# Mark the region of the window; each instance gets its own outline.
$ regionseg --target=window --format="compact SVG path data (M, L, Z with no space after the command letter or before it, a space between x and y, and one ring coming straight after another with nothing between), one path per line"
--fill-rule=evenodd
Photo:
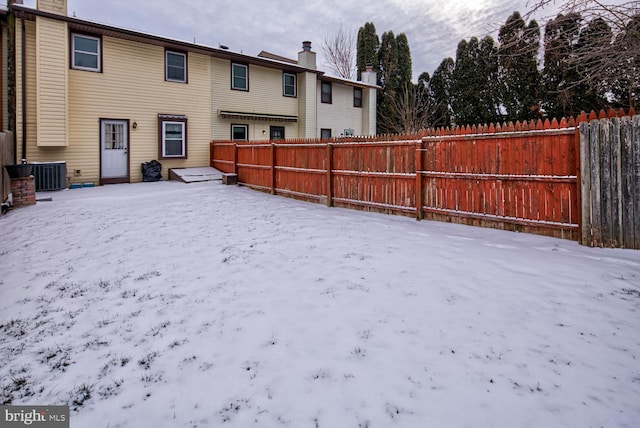
M285 129L284 127L276 126L270 126L270 140L284 140L285 138Z
M231 136L232 140L241 140L245 141L248 140L248 125L231 125Z
M159 157L164 159L169 158L187 158L187 117L176 115L159 115Z
M327 103L331 104L332 102L332 86L331 82L321 82L321 102L323 103Z
M96 37L76 34L72 34L72 68L76 69L101 72L101 39Z
M249 86L248 65L242 64L232 63L232 80L231 84L233 88L231 89L249 91Z
M330 129L322 128L321 131L321 139L330 139L332 136L332 130Z
M362 107L362 94L363 96L362 88L354 88L354 107Z
M296 75L289 73L283 73L283 96L296 97Z
M169 51L165 51L165 80L169 81L187 83L187 55L184 53Z

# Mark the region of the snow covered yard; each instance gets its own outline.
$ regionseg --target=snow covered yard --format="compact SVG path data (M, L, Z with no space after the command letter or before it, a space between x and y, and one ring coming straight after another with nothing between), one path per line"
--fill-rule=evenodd
M571 241L326 207L212 182L189 184L162 182L111 186L52 193L53 201L15 210L0 219L3 241L0 250L0 402L18 404L70 404L72 427L388 427L637 427L640 422L640 251L584 248Z

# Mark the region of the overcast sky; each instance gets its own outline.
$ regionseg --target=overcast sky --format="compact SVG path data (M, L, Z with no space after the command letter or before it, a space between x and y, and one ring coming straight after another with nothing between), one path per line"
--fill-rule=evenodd
M460 40L476 36L480 37L490 33L497 39L495 30L504 23L510 14L517 10L524 15L531 0L325 0L304 2L288 0L214 0L68 0L68 13L80 18L177 39L213 46L226 45L233 51L256 55L263 50L296 59L303 40L310 40L319 56L318 61L321 69L327 71L322 59L322 43L328 36L337 32L341 25L355 34L365 22L374 22L379 36L391 29L396 35L403 32L407 34L412 54L414 79L425 70L431 74L445 57L455 57L456 46ZM550 10L538 15L540 25L554 14ZM35 7L35 0L24 0L25 5Z

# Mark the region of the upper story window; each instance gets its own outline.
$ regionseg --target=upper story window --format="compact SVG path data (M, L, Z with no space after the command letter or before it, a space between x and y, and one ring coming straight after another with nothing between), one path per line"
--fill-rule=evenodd
M332 86L331 82L321 82L321 102L323 103L327 103L331 104L332 102Z
M72 34L72 68L83 70L101 72L101 39L97 37L77 34Z
M354 107L358 107L361 108L362 106L362 97L363 93L362 88L354 88L354 93L353 91L354 97L354 104L353 102Z
M165 51L165 79L168 81L186 83L187 81L187 55L184 53L172 51Z
M249 91L249 81L248 66L244 64L233 63L231 64L232 70L232 77L231 88L235 90L240 90Z
M291 73L283 73L283 95L290 97L296 97L296 75Z

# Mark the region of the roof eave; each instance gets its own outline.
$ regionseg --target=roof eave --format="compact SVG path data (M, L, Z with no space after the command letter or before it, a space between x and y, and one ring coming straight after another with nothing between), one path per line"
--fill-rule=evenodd
M207 46L145 33L139 31L126 29L105 24L84 20L74 17L60 15L38 10L18 4L11 4L11 9L21 18L32 20L37 16L67 22L71 30L90 32L117 38L179 50L197 53L223 59L299 73L304 72L309 72L321 75L325 73L318 70L310 69L293 64L288 64Z

